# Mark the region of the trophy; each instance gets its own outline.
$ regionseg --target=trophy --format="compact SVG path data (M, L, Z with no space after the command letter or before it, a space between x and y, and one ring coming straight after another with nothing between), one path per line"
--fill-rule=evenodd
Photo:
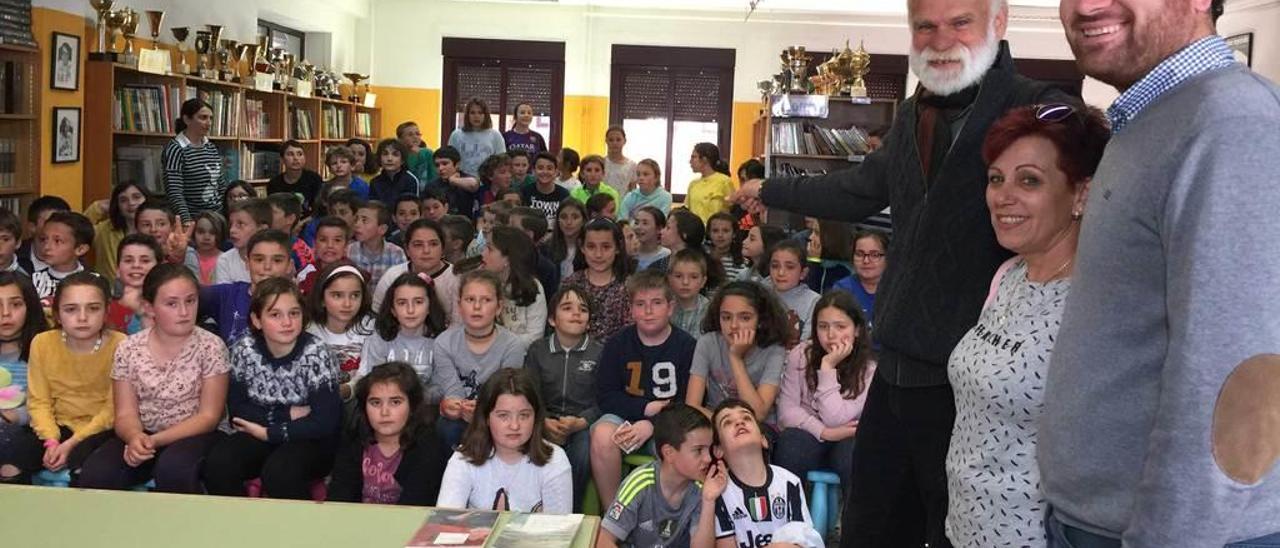
M190 67L187 62L186 47L185 42L189 35L189 29L186 27L173 27L171 32L177 42L176 50L178 62L175 66L177 74L187 75L190 74Z
M237 58L235 54L238 44L237 40L223 39L220 43L221 46L218 51L218 55L220 70L218 74L219 79L225 81L233 81L238 80L238 64L232 64Z
M864 78L869 72L871 58L870 54L866 51L862 42L860 42L860 46L858 50L851 53L850 60L850 65L853 78L848 90L851 97L864 98L868 96L866 85Z
M808 71L808 66L812 59L806 52L804 46L794 46L787 48L782 57L786 64L790 79L790 88L788 91L792 93L807 93L807 89L805 76Z
M152 49L160 49L159 37L162 24L165 13L159 10L147 10L145 13L149 23L151 31Z
M296 65L296 59L293 53L282 51L280 66L281 70L279 76L283 77L282 87L284 91L292 91L295 89L294 78L295 78L294 69Z
M770 97L773 93L774 89L774 82L771 80L761 80L757 83L757 87L761 94L762 103L768 106Z
M126 18L121 28L125 42L125 48L122 57L122 61L126 64L137 66L137 57L134 46L133 39L140 23L140 17L138 13L131 8L124 8Z
M116 10L108 12L104 18L104 23L107 29L106 40L106 50L104 53L104 59L114 61L118 59L119 55L115 50L115 38L116 34L127 22L129 17L126 11L122 10Z
M219 54L221 43L221 34L224 26L220 25L209 24L205 26L209 29L209 44L207 48L208 63L207 68L208 75L202 76L209 79L218 79L220 73Z
M246 59L252 60L256 55L257 44L240 43L236 46L236 50L234 54L235 64L235 82L244 82L252 77L252 63L250 63L247 71L249 75L246 79L246 71L243 66Z
M90 58L96 60L112 60L109 51L110 44L107 34L107 28L105 21L114 3L114 0L89 0L97 15L95 27L95 49Z
M275 90L284 90L284 77L282 68L284 59L284 50L279 48L272 48L267 53L267 57L269 65L269 72L274 76L272 85Z
M201 30L197 30L194 45L198 62L197 73L200 78L208 78L210 70L207 58L210 51L211 41L211 36L209 31Z
M358 88L360 82L369 78L369 75L362 75L358 73L344 73L343 76L349 79L352 83L352 87L351 94L348 98L352 103L360 103Z
M839 53L833 50L830 58L816 67L818 74L809 77L809 82L813 84L815 93L822 95L837 95L840 91L842 86L843 80L836 72L836 67L839 62Z

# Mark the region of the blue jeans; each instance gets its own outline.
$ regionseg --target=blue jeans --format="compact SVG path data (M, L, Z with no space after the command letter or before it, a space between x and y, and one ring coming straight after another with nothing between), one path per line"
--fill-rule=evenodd
M446 446L452 450L458 446L468 425L468 423L460 419L450 419L441 415L436 421L437 435Z
M850 438L837 442L828 442L820 441L807 431L796 428L786 428L780 435L773 454L775 464L788 470L799 477L802 481L807 481L807 474L811 471L825 468L835 472L840 476L842 493L849 493L855 438Z
M574 512L580 512L586 487L591 478L590 469L590 429L589 427L569 436L563 448L572 468L572 476L574 492Z
M1121 540L1096 534L1065 524L1058 519L1051 508L1045 520L1045 525L1048 535L1048 548L1121 548ZM1280 547L1280 532L1253 539L1227 544L1224 548L1271 548Z

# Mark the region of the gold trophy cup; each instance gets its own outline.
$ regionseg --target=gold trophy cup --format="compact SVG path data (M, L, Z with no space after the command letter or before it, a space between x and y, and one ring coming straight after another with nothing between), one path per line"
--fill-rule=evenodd
M788 48L784 54L784 60L786 61L790 77L790 87L789 92L794 93L807 93L806 76L812 57L807 54L803 46L793 46Z
M136 56L133 39L136 34L141 19L138 13L131 8L125 8L126 18L121 28L125 41L124 57L127 64L136 65Z
M160 50L160 45L159 38L165 12L158 10L147 10L145 13L149 23L151 31L152 49Z
M178 74L187 75L191 72L189 64L187 63L186 46L185 42L189 36L189 29L186 27L173 27L171 32L177 42L176 50L178 62L175 66L175 70Z
M861 41L859 49L851 53L850 65L853 77L853 79L849 87L849 93L851 97L860 98L866 98L868 94L864 77L869 73L871 58L870 54L865 49Z
M89 0L90 5L95 11L97 15L95 26L95 39L94 50L89 58L95 60L112 60L109 53L110 44L107 35L107 26L105 21L114 3L114 0Z
M211 36L208 30L197 30L194 45L197 56L197 75L202 78L208 78L209 68L207 57L210 51L211 43Z
M360 103L360 97L358 89L360 82L369 78L369 75L361 75L363 74L348 72L350 73L343 73L343 76L349 79L352 83L351 94L348 98L348 100L354 103Z
M122 10L114 10L106 14L104 21L107 31L105 40L106 48L105 53L108 59L114 61L120 56L115 48L115 37L117 32L119 32L128 20L128 14Z
M248 74L248 78L252 78L253 69L251 61L247 70L243 66L246 59L251 60L256 56L256 44L241 43L236 46L236 50L234 55L235 63L235 82L246 82L246 74Z
M239 74L236 52L238 46L238 42L234 40L224 39L220 43L221 46L218 51L219 64L221 68L218 75L220 80L229 81L234 81L238 80Z

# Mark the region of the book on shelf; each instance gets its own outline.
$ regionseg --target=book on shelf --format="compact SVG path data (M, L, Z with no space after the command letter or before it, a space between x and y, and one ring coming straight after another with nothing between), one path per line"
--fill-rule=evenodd
M281 172L282 162L280 154L272 150L256 150L246 145L241 145L240 156L239 178L248 180L259 179L265 179L273 177Z
M267 111L263 100L245 99L246 127L245 133L248 138L261 139L270 137L270 115Z
M114 120L113 126L116 130L140 132L162 133L167 134L172 132L174 119L170 94L175 91L163 85L125 85L116 90L113 112Z
M324 126L324 137L330 139L342 139L347 137L346 119L343 112L335 105L329 104L322 105L322 114Z
M431 511L424 523L414 534L406 544L406 548L447 548L483 547L493 530L499 517L498 512L473 510L436 509Z
M858 156L867 154L867 134L855 126L848 128L827 128L809 122L797 121L779 121L772 125L772 154L811 155L842 157Z
M295 107L289 107L290 116L293 121L293 133L292 138L299 140L310 140L314 139L314 127L311 112L305 109L299 109Z
M358 137L372 137L374 132L373 129L373 117L371 112L357 112L355 115L355 132Z
M114 186L129 183L135 183L141 185L153 194L163 196L165 191L162 176L163 171L162 156L164 147L159 145L130 145L117 147L115 151L115 169Z
M223 173L228 181L236 179L242 171L241 162L242 150L232 143L221 142L216 145L222 158L223 168Z
M581 514L559 515L536 513L516 513L500 530L492 545L492 548L524 548L561 547L571 545L583 518Z
M854 224L855 228L862 230L873 230L892 235L893 229L890 208L886 208L880 212ZM792 177L824 175L829 171L824 169L805 169L788 162L776 162L770 176Z
M7 189L11 189L15 187L15 175L17 164L17 154L18 140L9 138L0 138L0 188Z
M31 64L17 61L5 61L0 67L0 106L5 114L13 114L26 113L28 100L25 90L26 82L31 76ZM0 43L11 43L1 39Z
M238 128L241 95L237 93L229 93L220 89L196 89L196 95L210 105L213 111L213 119L209 135L216 137L231 137L236 136L235 128Z
M20 197L12 197L0 198L0 207L9 211L20 217L18 218L24 218L21 209L22 201Z

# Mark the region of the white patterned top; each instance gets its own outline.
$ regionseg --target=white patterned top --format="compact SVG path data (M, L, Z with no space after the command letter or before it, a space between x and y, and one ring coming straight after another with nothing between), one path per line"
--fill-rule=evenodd
M1036 458L1036 427L1043 408L1043 391L1051 352L1057 335L1070 282L1067 278L1040 284L1026 280L1027 264L1021 260L1005 273L993 302L982 313L976 325L960 340L950 357L947 373L955 396L956 416L946 461L949 505L945 533L957 547L1046 546L1043 520L1047 506L1041 490Z

